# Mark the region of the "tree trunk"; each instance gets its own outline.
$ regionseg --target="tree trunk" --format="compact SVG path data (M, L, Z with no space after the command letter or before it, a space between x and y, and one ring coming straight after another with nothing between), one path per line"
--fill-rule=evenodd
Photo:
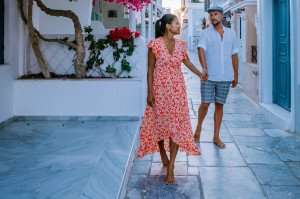
M82 78L86 76L86 67L84 63L85 54L84 39L82 32L82 30L80 21L78 17L75 13L70 10L61 10L51 9L46 6L41 0L34 0L37 4L39 8L47 14L51 16L64 17L71 19L74 25L75 33L76 48L74 49L76 50L75 67L76 76L79 78Z
M31 42L32 48L35 55L38 63L45 78L51 78L48 65L45 60L43 55L40 49L40 43L39 38L36 33L33 26L32 15L33 4L33 0L28 0L28 27L29 35Z

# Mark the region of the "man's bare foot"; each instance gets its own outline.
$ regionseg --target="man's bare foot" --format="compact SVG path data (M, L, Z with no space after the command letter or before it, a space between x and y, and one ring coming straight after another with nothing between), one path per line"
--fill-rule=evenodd
M165 180L165 184L173 184L175 183L174 170L174 165L169 164L167 169L167 173L164 182Z
M222 141L220 138L214 138L213 141L214 144L218 147L222 149L224 149L226 146Z
M199 143L200 141L200 133L197 133L197 131L194 135L194 142Z
M201 128L197 127L194 134L194 142L199 143L200 141Z

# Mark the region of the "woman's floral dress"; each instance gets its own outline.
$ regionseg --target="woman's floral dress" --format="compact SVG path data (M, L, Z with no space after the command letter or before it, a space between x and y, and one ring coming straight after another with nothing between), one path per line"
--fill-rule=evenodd
M193 139L192 129L189 114L188 103L184 78L181 68L182 61L187 57L187 50L185 42L177 39L175 41L175 48L173 54L170 54L162 37L153 40L148 44L148 48L151 48L155 56L156 60L153 77L153 93L155 101L153 107L147 105L140 129L140 141L137 153L138 157L142 157L147 154L157 152L159 151L158 144L159 140L164 140L165 144L165 149L169 152L169 138L171 138L175 143L179 145L179 149L193 155L199 154L199 150Z

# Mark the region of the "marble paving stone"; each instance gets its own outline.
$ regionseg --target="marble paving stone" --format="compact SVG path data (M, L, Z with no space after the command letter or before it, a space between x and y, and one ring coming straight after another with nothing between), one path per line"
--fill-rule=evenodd
M239 146L240 151L243 157L249 165L250 164L278 164L282 165L284 164L279 158L270 148L266 148L258 146L246 146L240 145L242 146Z
M245 167L201 167L200 170L201 183L203 187L204 197L208 199L252 199L263 199L267 197L265 197L261 188L255 177L252 173L249 168Z
M299 179L300 179L300 162L286 162L286 163L290 169L293 174Z
M175 176L176 180L176 184L172 185L165 185L163 181L163 176L154 176L149 178L145 180L147 181L146 188L147 191L145 193L144 198L150 199L154 198L161 199L202 199L200 189L200 185L197 176Z
M138 175L132 174L129 179L128 182L128 187L133 188L143 189L144 185L144 179L148 176L146 175Z
M202 155L198 156L188 156L188 166L199 166L203 167L208 166L246 166L246 164L241 155L237 147L232 143L226 143L226 148L224 149L220 149L213 144L211 143L202 143L200 144L202 151Z
M121 186L123 176L126 169L126 164L129 157L131 146L135 143L133 139L136 133L139 122L136 120L117 120L112 119L104 121L86 121L40 120L32 121L30 120L13 122L6 126L0 129L0 198L11 199L30 199L34 198L45 199L50 199L99 198L115 198Z
M175 175L180 176L186 176L187 174L187 162L176 162L175 165L175 170L174 168Z
M223 119L225 121L250 121L252 120L252 116L249 114L224 114Z
M261 128L270 128L274 127L272 123L268 122L261 122L245 121L225 121L225 125L226 124L228 128L258 128L256 127Z
M264 185L274 185L272 186L281 185L300 185L300 181L294 176L286 165L250 165L250 167L257 177L260 183Z
M293 136L287 132L284 131L279 129L264 129L264 131L268 136L275 137L280 137L278 138L284 137Z
M243 136L263 136L265 135L263 130L258 128L229 128L229 132L234 136L238 135Z
M234 136L234 140L235 140L238 146L250 146L261 147L265 148L272 149L277 145L279 141L278 139L274 139L267 136Z
M289 136L287 137L282 137L276 145L274 145L274 151L277 153L281 160L286 161L300 161L300 139L295 136Z
M300 197L300 186L264 186L264 189L267 194L268 198L271 199L299 199Z
M157 163L153 162L151 168L150 175L158 176L165 175L166 173L166 169L167 168L163 167L162 163Z
M123 199L144 199L143 195L142 194L139 189L131 188L129 188L127 192L126 197Z
M132 173L135 174L148 174L150 170L151 166L151 161L135 161L132 168Z
M194 175L198 176L200 171L200 168L198 167L189 166L188 169L188 175Z

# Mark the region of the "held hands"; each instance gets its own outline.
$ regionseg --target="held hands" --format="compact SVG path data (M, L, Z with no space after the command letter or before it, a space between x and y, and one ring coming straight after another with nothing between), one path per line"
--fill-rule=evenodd
M208 80L208 73L206 69L203 69L202 73L200 73L200 79L205 81Z

